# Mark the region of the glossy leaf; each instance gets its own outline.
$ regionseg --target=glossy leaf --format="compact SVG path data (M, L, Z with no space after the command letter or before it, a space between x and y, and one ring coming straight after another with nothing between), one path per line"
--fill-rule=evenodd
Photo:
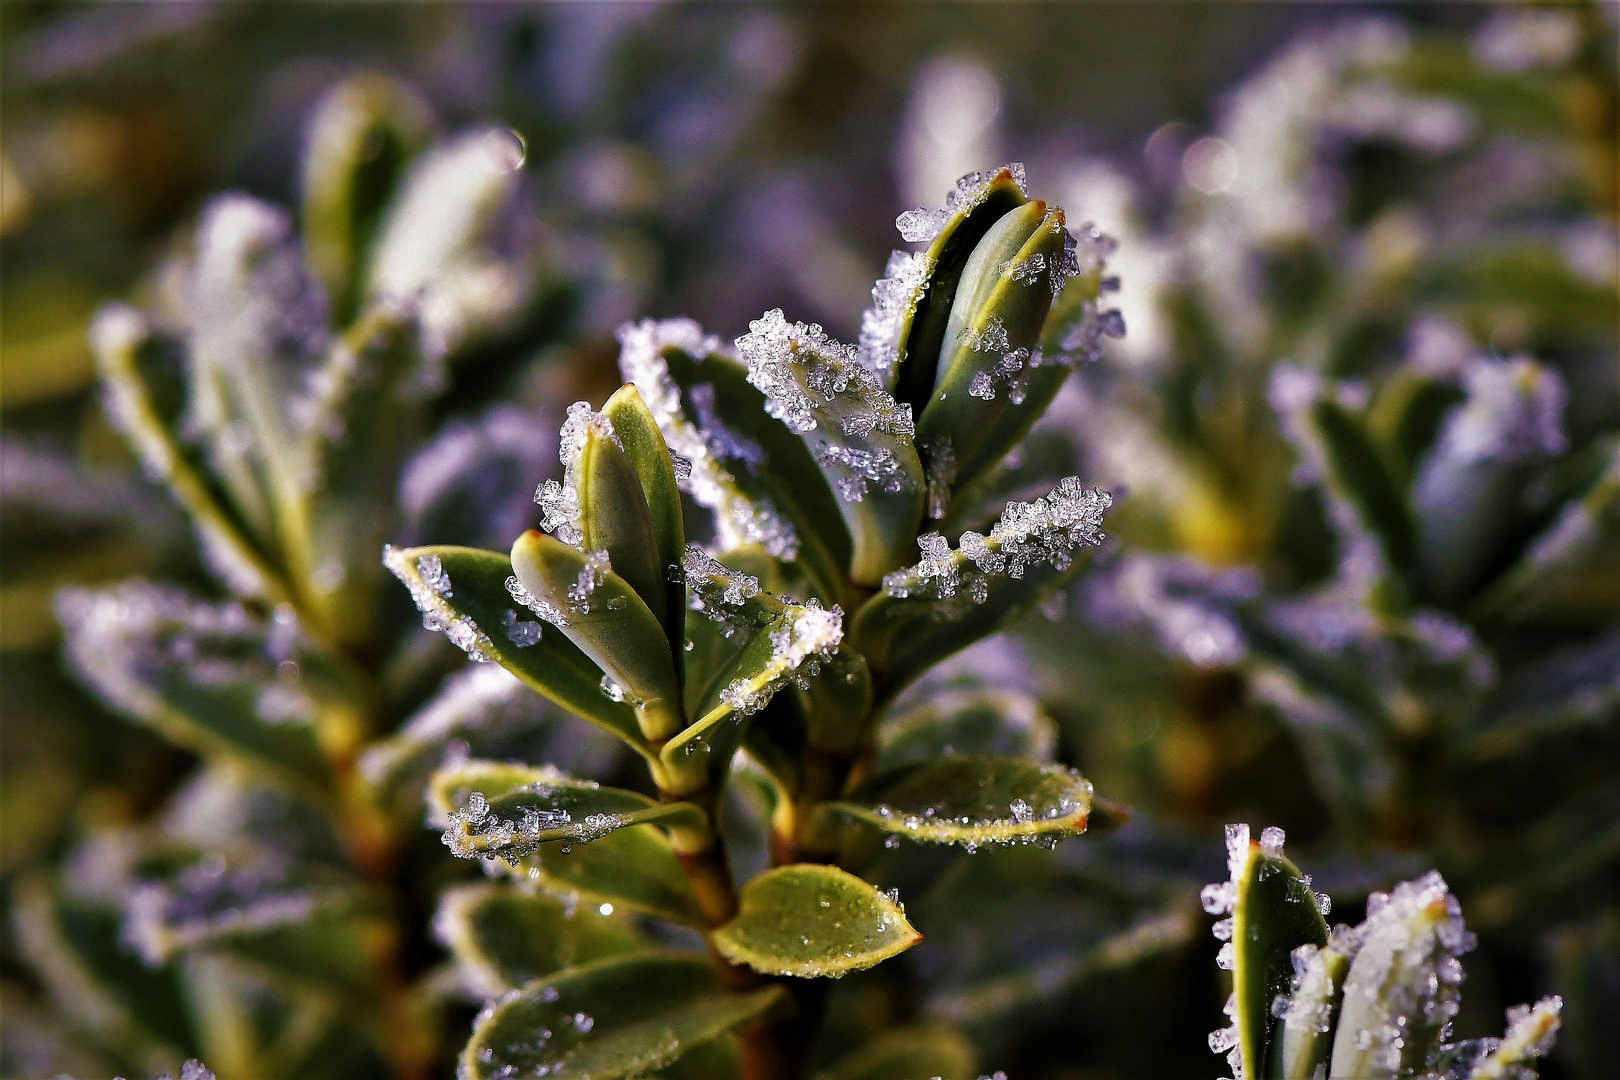
M394 194L406 163L423 147L430 120L425 104L406 85L379 75L365 73L345 79L324 96L310 122L308 144L303 163L301 220L304 257L323 285L337 322L344 323L352 309L362 267L382 213Z
M904 909L893 895L884 894L865 881L837 867L814 864L794 864L767 871L743 885L737 915L714 932L711 939L716 949L728 960L767 974L800 977L836 977L873 966L915 945L922 938L905 919Z
M425 626L444 630L471 655L496 661L529 686L564 708L618 736L640 752L648 752L633 709L622 701L615 701L602 690L602 670L561 632L540 622L536 614L514 598L506 583L514 578L511 561L503 554L475 549L443 546L387 550L384 563L408 587L422 612Z
M602 412L617 434L621 447L636 474L645 499L657 557L657 570L664 594L663 619L672 654L679 655L684 639L685 613L685 589L678 570L685 550L681 500L670 452L658 428L657 421L633 385L628 383L605 402Z
M783 1000L786 992L777 985L742 993L729 991L717 967L703 957L690 954L647 952L604 959L528 983L519 992L500 999L481 1013L460 1062L460 1074L470 1080L487 1080L516 1075L545 1075L550 1080L612 1080L638 1076L673 1065L685 1054L767 1014Z
M1263 1075L1277 1020L1272 1013L1272 1000L1289 990L1292 971L1291 954L1302 945L1324 946L1327 942L1327 927L1315 897L1296 866L1277 850L1265 848L1258 842L1248 841L1229 851L1235 890L1232 908L1233 985L1234 1019L1246 1074Z
M772 310L750 324L750 333L737 340L738 350L748 362L748 380L765 395L768 411L803 438L828 484L834 490L852 541L849 580L871 586L910 557L923 509L924 477L912 436L916 430L909 408L898 404L846 348L815 327L787 322L780 310Z
M666 578L648 506L638 472L610 433L587 425L583 432L575 475L580 507L581 548L586 551L606 551L615 574L623 578L663 626L667 616Z
M659 620L623 578L585 553L539 531L529 530L513 544L511 562L517 580L552 622L548 637L560 632L586 655L613 681L602 692L620 695L632 706L642 733L649 741L666 739L684 726L679 685L667 639Z
M952 211L925 253L927 285L909 317L903 319L897 331L897 354L892 375L895 397L912 406L914 415L919 415L933 393L948 324L965 265L985 234L1008 213L1026 202L1022 189L1008 168L1002 168L989 177L983 189Z
M687 556L686 577L694 608L744 641L710 680L694 711L698 719L669 740L659 753L669 791L680 795L710 786L714 770L726 767L742 736L748 717L763 708L789 679L813 680L828 677L819 665L842 641L842 611L822 609L814 599L803 605L785 601L759 588L758 580L730 569L693 547Z
M746 368L727 355L712 353L698 358L673 347L662 353L667 375L679 393L679 407L713 463L725 474L717 480L733 488L746 504L768 504L787 517L796 539L794 562L802 566L817 595L828 605L839 601L852 543L838 501L804 441L766 411L764 395L748 382Z
M955 754L916 764L902 765L873 777L842 800L827 805L828 812L845 815L889 833L924 842L958 844L973 849L980 845L1051 841L1084 831L1091 805L1092 785L1075 771L1056 764L1043 765L1019 759L973 754Z
M904 764L918 763L953 754L988 754L1040 763L1053 761L1057 739L1057 725L1031 695L1009 691L972 689L937 693L905 712L886 718L879 727L877 768L882 771Z
M433 927L440 941L451 950L470 984L483 995L493 997L571 966L644 948L647 942L624 913L616 913L611 905L570 903L547 893L517 885L483 883L457 887L443 894Z
M584 845L636 824L657 824L671 834L680 850L702 850L712 837L706 814L692 803L658 802L638 793L567 776L550 765L534 766L484 761L465 761L447 765L434 774L430 787L430 807L437 818L449 824L443 839L457 855L469 858L505 858L508 862L527 857L544 844Z
M827 1070L817 1074L815 1080L973 1080L976 1076L976 1056L972 1044L954 1029L934 1026L916 1026L901 1028L884 1033L840 1060Z
M971 483L982 471L1000 461L1013 444L987 442L1011 401L1022 400L1027 389L1027 367L1039 345L1041 332L1055 294L1062 289L1065 232L1062 212L1035 200L1007 213L981 240L966 265L947 325L935 388L917 422L917 443L929 456L933 516L942 516L948 499L943 490Z

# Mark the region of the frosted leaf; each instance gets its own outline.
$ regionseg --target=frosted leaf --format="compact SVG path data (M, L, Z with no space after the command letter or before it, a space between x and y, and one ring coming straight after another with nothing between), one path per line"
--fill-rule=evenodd
M442 594L425 580L418 567L427 559L418 559L418 566L408 565L401 550L388 544L383 551L383 563L409 590L421 613L425 628L442 632L472 660L478 662L491 662L494 651L493 643L471 618L454 610L445 601L446 593ZM440 564L433 556L429 568ZM448 578L444 577L443 583L448 589Z
M590 436L610 440L618 445L617 433L607 419L593 410L587 402L579 401L569 406L566 419L559 433L559 458L564 467L564 481L547 480L536 490L535 501L543 509L541 527L569 545L579 548L583 540L582 525L582 509L578 489L578 472L580 457Z
M1462 376L1467 395L1466 403L1447 418L1435 455L1461 465L1484 461L1512 462L1563 453L1568 444L1561 423L1568 394L1560 374L1525 357L1504 361L1481 358L1467 366Z
M719 461L737 464L749 472L754 472L765 462L765 452L757 442L730 430L716 411L714 388L709 383L693 385L689 392L698 427L713 458Z
M887 574L882 581L886 594L898 598L948 599L964 584L976 603L988 597L988 579L1002 574L1020 580L1031 566L1048 565L1060 570L1067 567L1076 549L1102 543L1101 518L1113 500L1105 491L1084 488L1077 477L1066 477L1047 495L1029 502L1009 502L988 537L972 532L963 532L956 552L936 533L919 539L924 558L917 565Z
M443 569L441 559L437 555L429 554L417 558L417 572L426 586L440 596L448 598L453 595L451 580Z
M953 446L948 436L940 435L926 442L920 447L925 453L925 477L927 485L927 514L930 519L941 519L945 514L956 475L957 467Z
M791 523L769 502L751 500L738 489L734 476L713 455L708 438L682 410L680 390L671 377L663 355L665 349L674 347L696 358L728 352L719 339L704 334L698 324L685 318L660 321L646 320L621 326L617 334L621 347L619 363L622 376L634 384L653 415L671 454L687 463L684 480L676 470L682 489L713 514L719 547L728 549L756 542L774 557L792 562L798 554L799 542Z
M767 411L805 439L845 500L858 501L872 484L889 493L910 489L914 482L878 435L908 440L916 433L909 405L896 403L873 374L857 362L855 348L837 343L816 324L788 323L779 308L750 323L750 332L736 340L737 351L748 364L748 381L765 395Z
M567 600L570 613L578 615L587 614L593 609L595 591L601 587L611 569L610 557L605 550L594 550L585 553L583 563L575 582L568 587Z
M371 259L370 297L393 298L411 304L420 316L430 355L437 359L458 346L475 328L499 325L515 312L527 293L532 268L519 261L500 257L489 243L498 218L516 188L521 173L514 164L522 161L521 139L508 129L482 128L463 133L418 158L402 182L400 191L378 233ZM423 373L429 385L443 381L442 362Z
M914 313L927 289L932 266L926 254L893 251L886 266L884 276L872 288L872 305L863 313L856 355L857 362L885 386L892 383L900 345L900 333L903 325ZM901 224L902 235L909 241L913 239Z
M238 603L206 604L175 590L132 580L104 590L65 589L57 594L55 609L65 633L65 658L78 676L112 707L149 721L161 721L170 707L165 696L175 684L192 691L254 701L253 717L268 724L307 724L319 710L314 687L303 674L309 641L295 620L265 620Z
M1541 999L1533 1005L1520 1005L1509 1008L1506 1013L1507 1026L1505 1035L1494 1047L1475 1063L1467 1080L1533 1080L1535 1073L1529 1062L1545 1055L1551 1050L1561 1023L1562 998L1555 994Z

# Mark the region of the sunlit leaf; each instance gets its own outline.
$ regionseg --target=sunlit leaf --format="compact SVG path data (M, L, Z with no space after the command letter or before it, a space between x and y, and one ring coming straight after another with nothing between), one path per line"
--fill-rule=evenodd
M795 864L772 869L748 882L742 889L738 914L711 935L715 948L731 962L746 965L762 973L800 977L836 977L873 966L908 949L922 938L910 925L899 902L858 877L835 867L815 864Z
M646 940L625 915L604 904L569 903L553 895L516 885L482 883L454 888L443 895L433 925L437 937L455 956L471 986L490 998L568 967L646 947Z

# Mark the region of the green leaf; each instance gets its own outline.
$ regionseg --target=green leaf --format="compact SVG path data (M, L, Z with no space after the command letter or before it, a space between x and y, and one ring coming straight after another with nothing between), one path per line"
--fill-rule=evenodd
M1084 831L1091 805L1092 785L1076 772L1063 766L976 754L956 754L888 770L863 783L844 800L826 804L826 813L847 815L885 832L924 842L962 845L973 851L978 845L1049 842Z
M741 1080L742 1052L739 1038L733 1034L726 1034L692 1048L671 1065L647 1075L648 1080Z
M919 1025L901 1028L884 1033L840 1060L827 1070L817 1074L815 1080L972 1080L976 1075L976 1055L972 1045L963 1035L951 1028Z
M1314 1080L1326 1072L1346 974L1358 944L1353 935L1344 934L1341 927L1330 933L1328 943L1320 948L1302 945L1293 958L1295 970L1286 1010L1279 1019L1274 1035L1268 1075L1275 1080Z
M964 269L970 257L988 231L1008 213L1027 201L1011 171L1004 167L989 177L983 189L953 211L925 253L927 285L909 317L902 319L897 336L898 348L891 374L897 399L912 406L914 415L919 415L932 395L946 339L946 331Z
M1010 503L988 537L964 532L955 551L936 533L921 538L926 557L917 566L886 575L882 590L858 610L851 631L852 644L867 658L877 688L876 699L881 705L911 680L952 653L1015 622L1074 577L1085 564L1090 546L1101 542L1100 522L1112 498L1101 491L1080 488L1078 478L1068 477L1040 500Z
M605 905L578 904L518 885L481 883L453 888L443 895L433 925L439 940L451 950L472 987L489 998L565 968L644 948L647 942L627 916Z
M631 824L582 843L571 837L541 844L508 868L518 878L537 880L541 886L560 895L583 892L595 900L698 928L706 925L689 877L684 871L668 836L654 824ZM474 762L464 768L447 767L436 773L429 797L438 825L454 826L453 813L464 812L474 791L511 792L542 770L517 764ZM492 860L487 865L499 867L507 864ZM688 811L676 810L676 818Z
M384 563L408 588L423 613L424 625L444 630L471 655L494 660L546 698L623 739L644 755L650 754L631 706L608 696L602 688L603 671L562 633L537 621L533 611L513 598L508 582L515 581L510 560L500 553L470 548L440 546L385 550Z
M1535 1061L1549 1051L1561 1024L1562 1001L1558 996L1540 999L1534 1006L1522 1005L1507 1010L1508 1027L1501 1042L1477 1059L1468 1075L1468 1080L1500 1080L1510 1077L1532 1080L1536 1076Z
M850 560L851 540L840 506L805 442L779 420L767 414L764 395L748 382L746 369L731 357L716 352L698 358L674 347L662 352L667 376L679 390L680 411L710 460L693 465L712 473L717 484L733 487L744 504L775 506L789 521L797 542L793 561L802 567L817 595L828 605L840 601L845 570ZM728 531L723 525L717 530L724 541Z
M1057 725L1033 697L1019 692L971 689L938 693L908 711L885 719L879 728L877 767L881 772L903 764L924 762L949 754L989 754L1041 763L1053 761L1057 738Z
M406 163L423 147L431 121L426 106L407 85L374 73L363 73L344 80L323 97L310 124L308 141L303 163L301 220L305 259L326 290L335 324L345 324L353 309L362 266L382 212L392 198Z
M633 385L627 383L604 404L603 415L614 428L622 448L638 478L645 499L657 555L657 568L664 593L663 616L672 654L678 656L683 646L685 625L685 589L679 570L685 549L681 500L670 452L658 428L657 421Z
M934 391L917 421L917 444L929 456L931 516L944 516L948 490L971 483L981 472L1000 461L1013 444L987 441L1014 397L1022 400L1026 390L1024 370L1035 351L1055 292L1052 281L1061 285L1065 232L1061 211L1034 200L1009 212L981 239L965 267L947 326Z
M804 439L827 482L835 491L853 544L848 577L856 584L872 585L910 557L923 509L924 492L922 467L912 440L915 430L909 407L898 405L872 374L857 363L851 350L828 337L820 328L787 322L778 308L751 323L749 333L737 340L737 348L748 364L748 381L764 393L769 411Z
M585 551L606 551L615 574L624 579L663 627L667 619L666 577L639 475L612 433L587 424L582 431L575 476L580 507L581 548Z
M1456 957L1473 946L1472 937L1464 928L1458 905L1437 873L1398 885L1382 902L1369 901L1369 916L1359 929L1362 941L1346 975L1328 1075L1387 1080L1423 1068L1456 1008L1462 971Z
M1376 537L1391 566L1398 570L1410 565L1414 552L1414 527L1409 503L1382 454L1359 419L1336 401L1323 396L1312 407L1311 416L1322 443L1331 483L1355 509L1364 527Z
M756 578L730 570L694 546L689 551L684 569L693 607L746 640L711 680L695 712L700 718L670 739L660 752L667 790L681 795L714 785L718 771L727 767L746 726L747 718L764 707L788 680L826 678L819 665L842 641L842 611L822 609L814 598L804 605L788 602L760 589ZM848 668L840 666L840 677L848 677Z
M334 637L363 653L377 634L376 612L383 568L376 556L394 522L393 501L401 462L423 427L426 398L419 385L424 362L417 323L398 307L383 304L367 311L330 349L317 380L322 388L303 436L303 454L314 477L308 504L310 560L316 571L305 592Z
M78 675L114 708L147 723L169 739L197 753L242 761L319 805L332 798L323 741L353 743L358 695L346 676L292 621L279 622L256 616L235 602L213 605L198 602L180 592L136 581L105 590L64 590L57 598L57 612L65 630L67 659Z
M763 397L747 383L745 373L716 337L708 336L690 319L647 320L621 328L620 372L636 386L672 453L681 456L691 470L680 486L712 514L717 548L728 553L755 544L783 562L801 562L818 595L828 604L840 599L850 543L836 504L807 447L794 434L764 412Z
M1263 1076L1275 1020L1270 1009L1274 998L1290 990L1292 970L1291 954L1302 945L1324 946L1328 941L1327 927L1314 896L1296 866L1281 854L1280 846L1273 850L1249 839L1246 826L1239 835L1229 827L1228 841L1234 889L1231 930L1234 1016L1245 1075Z
M814 864L797 864L774 868L749 881L742 889L737 915L712 933L713 946L730 962L746 965L765 974L801 977L837 977L874 966L923 940L905 919L904 910L895 897L881 892L869 883L837 867Z
M1419 462L1435 441L1446 414L1463 401L1466 394L1451 381L1419 374L1403 369L1394 374L1380 387L1368 413L1367 424L1369 432L1385 449L1388 461L1399 467L1395 470L1398 486L1409 486Z
M109 906L64 896L43 877L29 877L20 882L13 895L15 938L19 955L42 981L56 1008L126 1066L143 1074L174 1068L192 1048L179 982L172 966L149 967L121 945L119 911Z
M641 733L651 741L667 739L684 725L680 692L673 659L661 623L628 583L598 558L535 530L529 530L513 544L511 563L518 582L557 628L613 680L606 690L621 695L632 705Z
M809 744L826 754L853 756L864 744L872 719L873 688L870 672L864 658L853 649L841 647L819 662L820 671L803 685L791 683L782 692L802 716Z
M529 984L483 1011L460 1061L460 1075L470 1080L496 1080L501 1077L545 1075L549 1080L611 1080L638 1076L672 1065L689 1052L767 1014L786 998L783 987L772 986L744 993L729 992L717 967L703 957L690 954L648 952L604 959Z
M165 485L187 514L210 561L235 593L278 603L287 601L290 591L271 547L262 545L262 539L173 430L181 408L161 409L147 372L158 346L142 316L124 305L109 305L98 313L90 333L104 390L104 408L132 445L147 475Z
M510 863L527 857L544 844L584 845L636 824L657 824L671 834L678 851L704 850L713 837L706 813L698 807L684 802L657 802L641 794L567 776L553 767L482 761L460 761L437 770L430 783L429 804L436 817L449 823L443 839L456 855L467 858L504 858Z

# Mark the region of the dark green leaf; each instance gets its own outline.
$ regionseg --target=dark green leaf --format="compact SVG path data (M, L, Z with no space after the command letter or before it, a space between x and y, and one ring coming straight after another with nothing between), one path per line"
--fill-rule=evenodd
M747 965L762 973L800 977L836 977L873 966L915 945L922 938L905 919L904 910L895 897L879 892L873 885L837 867L814 864L795 864L772 869L748 882L742 889L738 914L712 934L713 946L732 963Z
M1409 565L1414 554L1414 530L1411 511L1407 498L1361 421L1336 401L1321 397L1312 407L1312 418L1322 441L1331 481L1356 510L1363 524L1378 540L1392 567L1398 570Z
M663 626L627 582L595 557L536 530L529 530L513 544L511 563L518 582L547 611L557 629L613 680L606 690L621 696L633 707L641 732L649 740L665 740L684 725L678 679Z
M1033 697L1018 692L990 690L960 690L935 694L906 712L886 718L879 727L877 768L883 771L903 764L924 762L949 754L989 754L1041 763L1052 762L1057 738L1057 725Z
M674 1064L684 1055L766 1014L783 1000L786 992L778 985L743 993L730 992L716 966L699 955L649 952L608 958L529 983L519 992L500 1000L481 1014L459 1064L466 1080L495 1080L500 1077L545 1075L549 1080L612 1080L639 1076Z
M581 549L607 552L613 569L634 591L662 626L665 622L667 578L640 478L627 455L610 433L588 425L584 428L574 477L580 506Z
M608 696L603 690L601 669L556 628L540 623L534 612L513 598L507 582L516 580L510 560L500 553L460 547L388 548L384 563L406 584L424 615L424 624L449 631L457 644L498 663L548 699L616 735L644 754L649 753L631 706Z
M646 947L646 941L625 913L616 913L611 906L575 903L519 885L484 883L456 887L443 895L433 928L441 941L453 953L472 986L485 995L493 997L571 966Z
M678 656L683 645L685 624L685 589L679 570L685 549L681 501L670 452L658 428L657 421L632 384L625 385L605 403L602 413L614 428L624 452L637 475L646 502L657 555L658 570L664 594L664 622L672 653Z
M1057 764L1043 765L1016 758L999 758L976 754L955 754L916 764L903 765L875 776L850 793L847 799L827 804L827 812L846 815L884 831L924 842L964 845L973 851L978 845L1051 841L1084 831L1091 805L1092 785L1076 772Z

